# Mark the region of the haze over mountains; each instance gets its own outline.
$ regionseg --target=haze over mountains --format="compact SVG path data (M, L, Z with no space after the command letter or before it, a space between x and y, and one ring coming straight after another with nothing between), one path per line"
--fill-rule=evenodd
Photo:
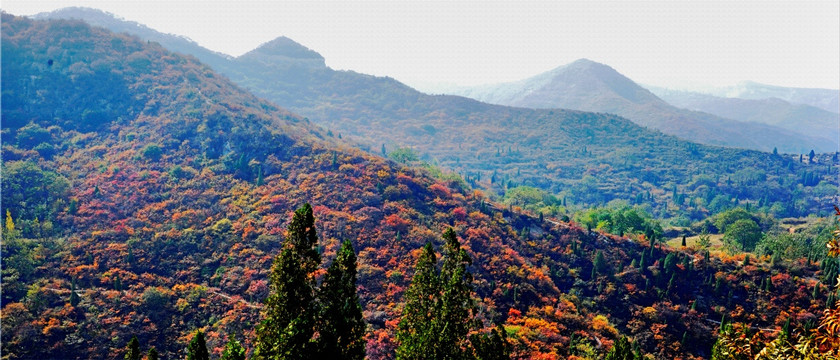
M750 81L744 81L736 85L726 87L714 88L702 92L721 97L759 100L763 99L776 98L793 103L814 106L830 112L836 113L840 112L840 91L833 89L797 88L783 87L763 84Z
M679 91L653 87L647 87L658 96L669 103L682 108L714 114L722 117L741 121L762 123L786 129L814 137L822 137L828 139L837 139L840 135L840 114L809 105L785 101L779 98L751 99L728 97L721 97L695 92Z
M572 63L521 81L475 87L453 88L448 92L495 104L535 108L566 108L587 111L614 113L625 117L641 125L657 129L669 134L700 143L747 148L769 151L775 148L783 152L806 152L811 149L827 152L837 150L837 136L826 135L837 132L801 131L795 127L784 127L777 123L733 120L704 112L685 110L668 103L608 66L584 59ZM824 117L812 120L823 125Z

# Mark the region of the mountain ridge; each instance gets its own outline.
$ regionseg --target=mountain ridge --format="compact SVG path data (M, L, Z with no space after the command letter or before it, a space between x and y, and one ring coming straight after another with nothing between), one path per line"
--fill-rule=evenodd
M246 61L226 61L217 70L241 86L262 97L282 105L355 142L368 151L380 153L380 149L390 152L407 147L420 154L423 159L459 173L471 184L502 195L511 187L522 185L537 187L554 194L562 193L576 204L593 205L619 200L635 203L640 201L639 193L670 193L674 186L710 201L717 195L757 202L772 187L775 201L781 201L779 216L792 216L794 207L784 204L795 193L792 187L801 176L799 166L811 167L817 164L795 162L798 157L697 145L635 125L626 119L611 115L554 109L537 110L488 104L459 96L423 94L395 80L346 71L336 71L322 65L310 66L293 61L272 61L254 52ZM768 187L755 182L739 187L725 180L748 170L780 177ZM712 191L699 193L692 185L693 178L702 176L712 169L718 170ZM662 196L651 202L655 213L662 217L679 216L668 208L669 198ZM682 130L698 133L713 133L718 129L696 124L681 124ZM710 210L700 205L684 204L694 220L699 220ZM819 205L819 201L810 197L799 211ZM758 132L750 137L754 142L772 143ZM199 59L208 53L196 53ZM825 178L830 184L837 179Z
M668 134L703 143L768 151L776 148L786 152L806 152L812 148L822 151L834 151L838 145L835 139L799 134L797 140L790 142L792 130L779 128L769 124L747 123L721 118L711 114L677 108L664 101L607 65L582 59L520 81L469 88L452 89L451 93L497 104L534 108L566 108L587 111L614 113L628 118L641 125L658 129Z

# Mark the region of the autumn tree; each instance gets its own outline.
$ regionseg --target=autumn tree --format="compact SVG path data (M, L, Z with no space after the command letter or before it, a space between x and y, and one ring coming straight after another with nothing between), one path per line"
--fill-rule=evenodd
M275 258L270 275L270 293L263 311L263 320L256 330L257 334L255 357L267 359L298 359L314 357L312 339L314 332L316 310L314 302L315 294L315 280L313 274L321 260L316 248L318 239L314 225L314 218L311 206L307 203L295 211L291 222L288 227L287 236L280 254Z
M322 358L343 359L363 359L365 354L365 325L362 315L362 310L356 290L356 257L350 240L345 240L339 250L336 258L328 269L318 293L320 304L317 328L319 334L318 343L319 354Z
M201 330L197 330L193 338L190 342L187 349L187 360L209 360L209 353L207 349L204 335Z

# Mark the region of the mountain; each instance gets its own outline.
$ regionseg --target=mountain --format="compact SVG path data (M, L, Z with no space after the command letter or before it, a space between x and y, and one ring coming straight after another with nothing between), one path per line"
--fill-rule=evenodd
M840 90L834 89L798 88L785 87L769 85L749 81L745 81L736 85L709 90L709 94L721 97L747 99L757 100L775 98L781 99L791 103L808 105L815 107L834 113L840 113Z
M279 38L230 61L217 70L239 85L266 99L286 107L371 152L391 152L407 147L418 153L422 159L461 174L467 182L503 196L510 189L520 186L533 186L564 197L577 206L602 205L614 200L650 205L654 214L662 218L700 220L722 208L708 205L719 196L715 204L751 203L774 208L778 217L815 214L827 199L824 190L837 182L830 174L834 161L830 156L816 157L811 162L799 160L799 156L779 156L752 151L705 146L680 140L653 130L642 128L619 116L555 109L530 109L493 105L458 96L423 94L393 79L331 69L311 50L287 38ZM618 93L647 107L671 107L646 91L614 75L610 83L621 89ZM755 128L748 140L764 143L768 151L773 150L774 136ZM680 127L699 134L728 131L696 123ZM685 202L671 206L675 186ZM204 52L194 54L200 61L209 54ZM801 199L800 205L794 205L793 198ZM703 202L688 201L702 197ZM797 184L807 185L799 191Z
M672 90L654 87L647 87L653 92L668 103L681 108L704 112L731 119L748 122L758 122L794 131L817 138L822 137L827 140L840 138L840 114L808 105L793 103L777 98L756 99L726 98L701 93Z
M825 152L837 150L837 139L803 134L796 130L784 129L769 124L749 123L731 120L706 113L681 109L671 105L608 66L585 59L581 59L572 63L521 81L455 90L451 93L495 104L534 108L565 108L587 111L613 113L627 118L641 125L699 143L771 151L774 147L783 152L800 153L813 149Z
M662 235L637 215L628 219L627 237L610 236L555 220L544 220L493 205L458 179L435 171L408 167L360 151L303 118L245 91L194 58L173 53L156 44L75 21L38 21L2 14L2 202L5 213L2 246L2 354L7 359L58 358L122 358L128 339L137 335L143 352L154 346L163 358L179 358L196 328L205 331L209 350L218 358L229 335L242 339L250 353L262 303L269 291L268 276L273 257L279 253L291 212L305 201L313 204L323 268L333 257L341 241L349 238L358 253L358 288L367 324L367 357L374 359L393 358L401 302L420 248L428 241L440 248L442 229L454 226L470 258L481 322L503 324L518 358L560 358L587 353L601 356L622 334L632 337L640 350L661 359L708 356L716 335L715 318L775 330L795 313L792 326L799 329L822 312L830 298L828 291L810 290L827 267L801 261L749 259L735 256L711 256L695 249L674 250L646 238L642 225L652 237ZM569 124L574 118L639 132L638 126L617 117L571 112L551 119ZM758 160L777 165L790 163L782 158L742 151L745 165ZM700 178L695 186L709 190L716 186L710 178ZM719 153L699 146L693 150L712 157ZM808 165L789 162L797 169L810 169Z

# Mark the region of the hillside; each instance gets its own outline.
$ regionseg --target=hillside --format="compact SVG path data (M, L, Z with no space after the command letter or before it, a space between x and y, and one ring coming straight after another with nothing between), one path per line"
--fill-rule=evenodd
M706 144L771 151L774 147L783 152L800 153L813 149L824 152L837 150L837 138L807 134L797 130L766 123L761 124L736 121L703 112L686 110L670 105L609 66L584 59L572 63L518 82L459 89L451 93L495 104L542 109L563 108L616 114L628 118L636 123L691 141Z
M668 103L678 107L704 112L727 118L741 121L762 123L801 133L816 138L822 137L828 140L840 138L840 115L836 112L827 111L820 108L808 105L793 103L777 98L754 99L726 98L694 92L678 91L652 87L647 87L653 92Z
M600 205L615 200L649 205L657 217L695 221L729 206L749 202L781 217L801 216L826 210L827 199L836 193L836 178L829 175L836 162L830 156L816 157L813 162L800 162L798 156L773 156L765 153L705 146L687 142L636 125L617 116L564 110L537 110L491 105L456 96L434 96L423 94L391 78L380 78L348 71L336 71L325 66L321 56L287 38L278 38L215 69L260 96L288 108L373 153L391 153L399 148L408 147L419 153L422 159L458 172L472 185L503 195L508 189L521 185L534 186L567 199L576 206ZM209 65L220 60L206 52L190 53ZM749 139L769 144L757 130ZM637 94L640 99L652 98L652 94L642 89ZM693 130L698 133L713 131L702 126ZM682 202L673 202L674 186ZM62 17L62 10L42 17ZM96 22L97 16L88 16L86 20ZM188 51L183 47L173 51Z
M192 331L203 328L215 358L229 335L243 339L250 352L272 258L278 252L291 211L305 201L313 204L323 258L332 258L341 239L350 238L359 256L359 289L368 329L367 355L373 359L393 359L393 332L419 247L429 241L440 247L440 230L453 225L472 259L482 320L503 323L519 358L598 357L622 334L632 336L643 351L661 359L708 357L720 317L761 327L779 328L794 313L793 326L804 326L824 309L829 290L809 292L820 279L820 265L800 261L773 265L764 260L749 262L737 257L710 258L693 249L676 252L657 245L652 249L642 234L619 238L591 232L567 223L540 220L493 207L455 178L443 179L353 149L300 117L247 93L196 60L166 51L161 46L73 21L35 21L2 14L3 209L8 211L3 232L2 358L122 359L126 342L136 334L144 351L154 345L163 359L180 357ZM621 119L608 118L631 129L635 126Z

